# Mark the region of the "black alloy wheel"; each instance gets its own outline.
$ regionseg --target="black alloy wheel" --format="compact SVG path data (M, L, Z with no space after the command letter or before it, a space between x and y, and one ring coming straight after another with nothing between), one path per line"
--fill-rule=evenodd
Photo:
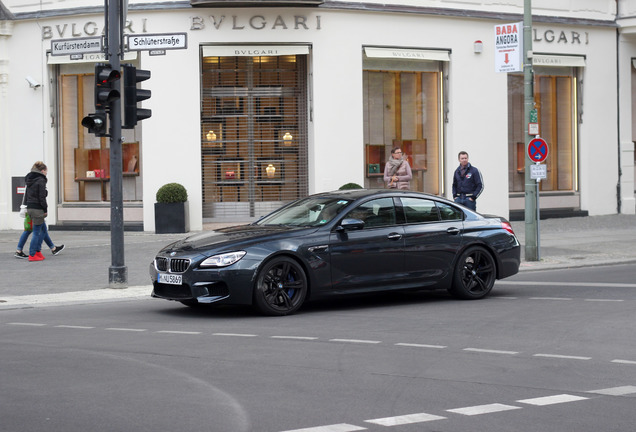
M475 246L469 248L462 253L459 258L454 271L453 283L449 291L454 296L463 299L479 299L484 297L489 294L493 287L496 279L496 267L494 259L490 253L482 247Z
M258 308L263 314L275 316L279 316L291 314L297 311L302 305L306 297L308 286L306 274L298 262L291 258L287 257L277 257L267 262L258 274L255 290L255 303Z

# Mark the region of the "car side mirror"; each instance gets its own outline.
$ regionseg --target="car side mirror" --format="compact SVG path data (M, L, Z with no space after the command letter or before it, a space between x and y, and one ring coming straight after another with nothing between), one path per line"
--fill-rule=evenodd
M340 224L337 229L340 231L348 231L359 230L363 229L365 224L362 220L350 218L344 218L340 223Z

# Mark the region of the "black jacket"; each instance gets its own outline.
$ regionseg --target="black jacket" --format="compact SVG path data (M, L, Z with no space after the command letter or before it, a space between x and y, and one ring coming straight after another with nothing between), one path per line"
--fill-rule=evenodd
M471 197L475 201L483 191L483 179L478 169L469 163L463 177L461 174L461 165L455 170L452 188L453 198L463 195L467 197Z
M47 177L43 174L37 171L33 171L26 175L25 180L27 188L25 201L28 208L40 209L47 213L48 213L48 207L46 199L48 193L46 189Z

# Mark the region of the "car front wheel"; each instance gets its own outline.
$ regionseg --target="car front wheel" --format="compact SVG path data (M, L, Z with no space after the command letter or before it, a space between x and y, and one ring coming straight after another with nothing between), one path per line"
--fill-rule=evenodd
M257 307L263 314L277 316L287 315L296 312L302 305L306 297L308 286L306 274L302 268L294 259L287 257L277 257L267 262L260 271L258 275L255 290L255 303Z
M492 289L494 285L496 277L496 267L495 262L491 254L483 248L475 246L469 248L462 253L459 258L454 271L453 283L449 291L454 296L463 299L479 299L485 297Z

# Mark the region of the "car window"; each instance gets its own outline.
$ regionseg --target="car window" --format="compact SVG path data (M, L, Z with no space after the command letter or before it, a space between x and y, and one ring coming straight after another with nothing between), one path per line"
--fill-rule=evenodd
M396 223L396 216L395 209L392 198L381 198L366 202L355 208L344 217L362 220L365 224L364 229L382 226L393 225Z
M442 220L463 220L464 214L461 210L453 206L443 203L437 202L437 206L439 210L440 214Z
M439 221L438 211L434 201L426 199L416 198L401 198L406 223L414 223L435 222Z
M255 223L261 225L280 225L303 226L318 226L323 225L329 222L351 202L345 199L328 197L308 197L297 201L276 211Z

